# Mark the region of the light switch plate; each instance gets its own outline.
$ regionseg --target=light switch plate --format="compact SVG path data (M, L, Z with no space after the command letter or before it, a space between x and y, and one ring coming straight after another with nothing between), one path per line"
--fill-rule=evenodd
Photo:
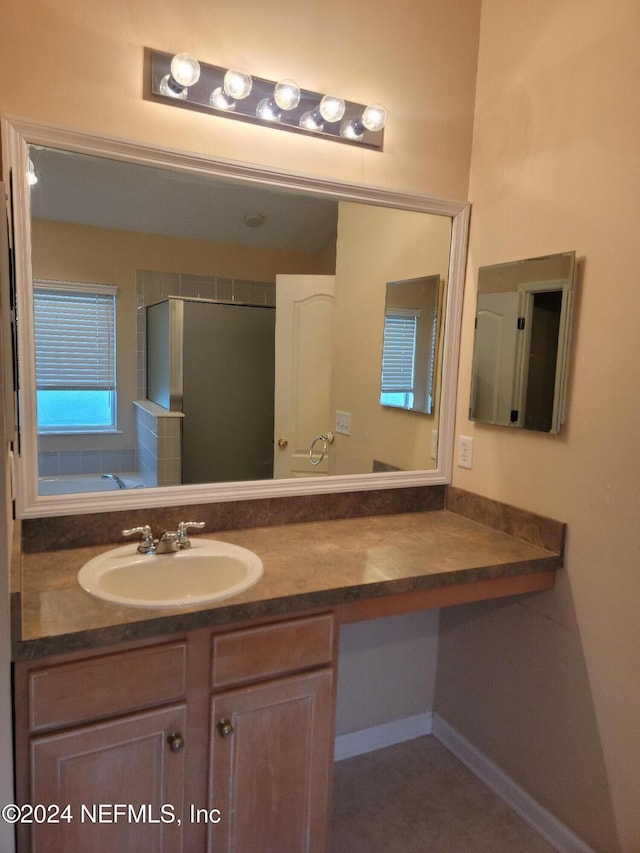
M351 413L342 411L336 410L335 415L335 432L347 436L351 435Z
M473 467L473 445L474 441L473 437L460 435L458 439L458 452L457 465L460 467L470 469Z

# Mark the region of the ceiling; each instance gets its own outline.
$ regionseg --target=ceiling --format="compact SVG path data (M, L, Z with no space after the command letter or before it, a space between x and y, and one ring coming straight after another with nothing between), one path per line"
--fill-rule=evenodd
M205 175L135 164L32 145L29 152L38 180L31 190L32 217L202 240L228 242L267 248L320 252L336 238L337 218L337 202L316 196L243 184ZM248 227L244 221L246 214L264 214L264 223L258 227Z

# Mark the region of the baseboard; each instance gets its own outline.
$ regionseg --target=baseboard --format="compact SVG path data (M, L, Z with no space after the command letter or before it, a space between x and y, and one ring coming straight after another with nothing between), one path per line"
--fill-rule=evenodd
M594 853L593 849L538 803L518 785L497 765L481 752L453 727L434 712L432 722L431 733L452 753L460 760L489 788L504 802L524 819L532 828L560 853Z
M431 733L432 721L432 712L425 712L417 715L336 737L335 742L335 760L337 761L359 755Z

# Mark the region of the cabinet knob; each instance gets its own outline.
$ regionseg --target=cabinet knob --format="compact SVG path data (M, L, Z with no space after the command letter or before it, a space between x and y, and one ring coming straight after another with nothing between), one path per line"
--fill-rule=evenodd
M233 734L234 730L233 726L230 720L226 719L222 719L217 725L220 735L224 738L228 738Z
M171 751L175 753L181 751L184 746L184 739L180 733L173 733L167 737L167 742Z

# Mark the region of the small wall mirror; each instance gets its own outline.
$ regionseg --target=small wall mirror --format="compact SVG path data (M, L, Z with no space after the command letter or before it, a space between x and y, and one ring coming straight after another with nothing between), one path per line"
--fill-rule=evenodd
M441 291L441 280L439 274L386 283L380 401L380 405L432 414L434 405Z
M479 271L470 407L470 419L479 422L559 434L562 422L571 299L575 268L575 251L483 267Z

